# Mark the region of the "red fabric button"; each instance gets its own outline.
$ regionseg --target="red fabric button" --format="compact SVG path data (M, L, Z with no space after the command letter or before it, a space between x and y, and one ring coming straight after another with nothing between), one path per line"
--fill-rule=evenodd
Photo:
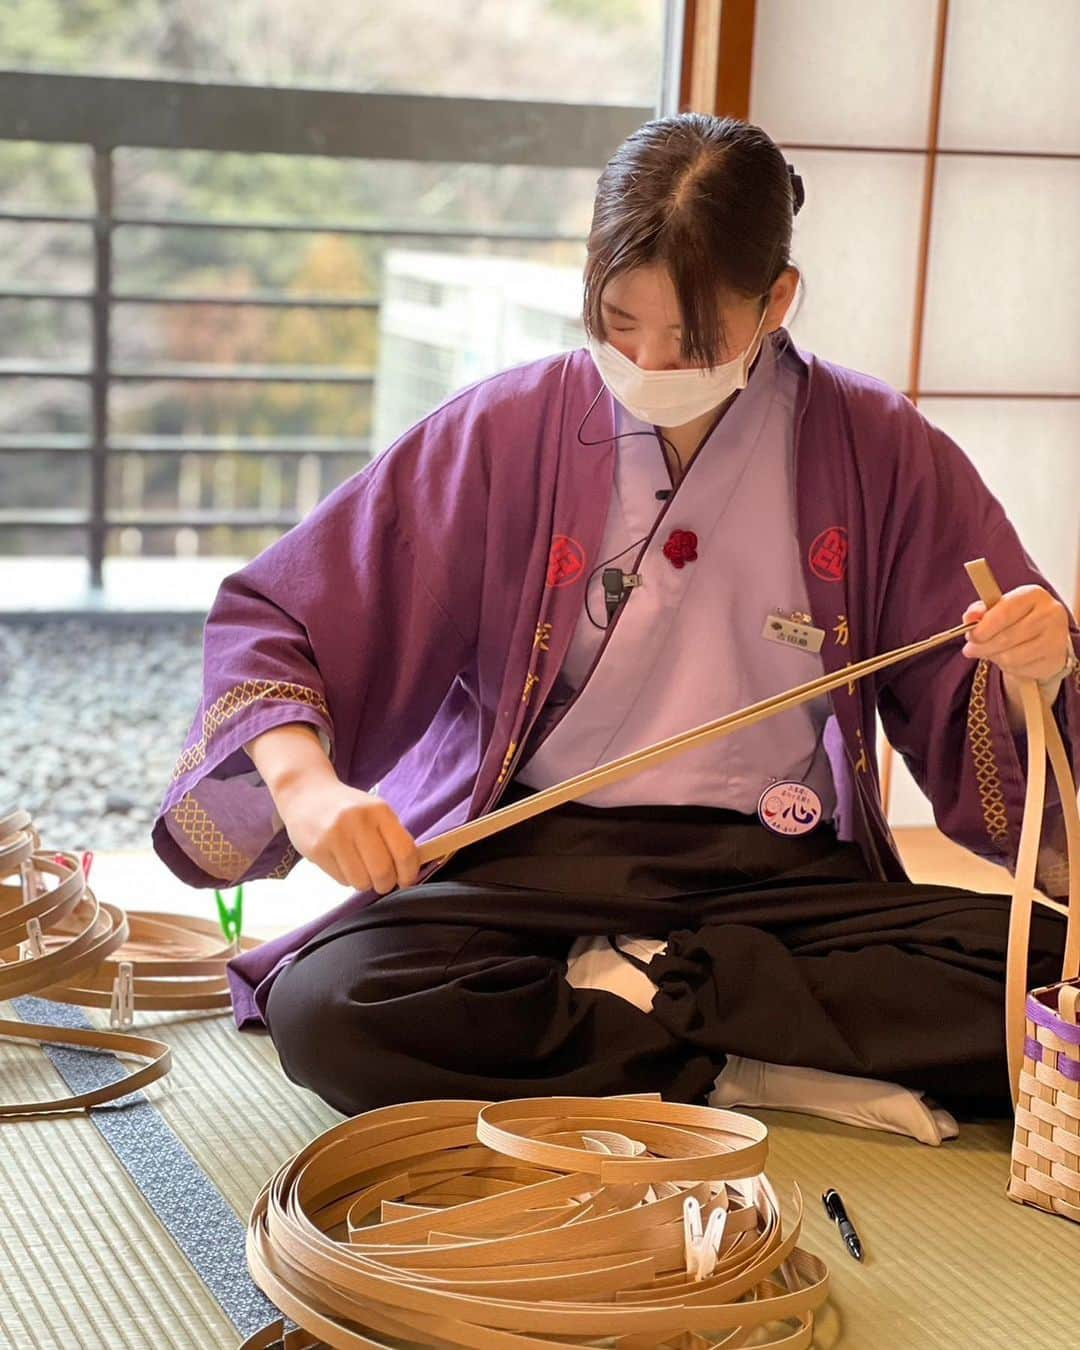
M698 540L696 535L693 531L675 529L671 534L663 547L662 553L676 568L681 569L688 562L697 560L697 546Z

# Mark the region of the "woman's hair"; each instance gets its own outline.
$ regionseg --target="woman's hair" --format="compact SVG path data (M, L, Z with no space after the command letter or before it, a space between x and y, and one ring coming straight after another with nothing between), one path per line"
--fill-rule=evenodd
M762 298L789 264L793 212L802 204L802 186L775 143L759 127L734 119L687 113L650 121L631 135L618 149L599 177L584 277L584 321L587 332L602 339L605 335L600 297L611 279L640 266L660 264L670 273L682 312L682 359L706 366L716 363L725 346L720 304L725 295Z

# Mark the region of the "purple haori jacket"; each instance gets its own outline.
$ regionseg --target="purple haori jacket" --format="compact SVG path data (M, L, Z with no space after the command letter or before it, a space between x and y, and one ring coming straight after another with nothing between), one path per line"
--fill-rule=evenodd
M613 481L615 406L584 349L503 372L456 395L330 495L299 525L222 583L205 625L203 696L152 831L155 850L177 876L197 888L286 875L299 859L242 744L275 725L302 720L327 734L337 776L357 788L377 788L420 841L491 810L537 733L537 722L580 615L586 577L596 563ZM1044 581L998 504L960 449L892 387L800 352L806 375L796 416L796 488L800 546L813 621L827 632L822 658L829 672L955 625L974 596L962 563L986 555L1003 589ZM973 852L1012 866L1018 842L1024 792L1023 746L1009 729L1000 670L962 657L959 641L834 692L832 761L840 836L855 839L881 879L907 879L883 812L875 750L875 711L933 806L940 829ZM379 899L371 892L354 894L326 914L231 961L229 975L237 1026L262 1025L271 981L302 945L330 923ZM1060 804L1048 804L1039 882L1055 896L1067 889ZM1057 697L1056 714L1080 770L1080 677Z

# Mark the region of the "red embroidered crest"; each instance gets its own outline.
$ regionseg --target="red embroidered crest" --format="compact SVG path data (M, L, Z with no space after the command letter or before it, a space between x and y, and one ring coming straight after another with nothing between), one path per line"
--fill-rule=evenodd
M556 588L569 585L581 575L585 564L584 552L576 540L564 535L555 535L549 557L546 584L548 588Z
M848 552L848 537L846 527L834 526L821 532L813 542L809 551L809 564L815 576L824 581L831 582L841 581L845 575Z
M684 530L674 530L664 545L662 551L665 557L678 569L682 569L686 563L697 560L697 546L698 540L695 532Z

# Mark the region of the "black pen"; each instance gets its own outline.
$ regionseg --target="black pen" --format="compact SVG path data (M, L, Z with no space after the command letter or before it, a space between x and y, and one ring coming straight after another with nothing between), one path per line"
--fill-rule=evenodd
M853 1257L860 1262L863 1258L863 1251L860 1239L848 1217L839 1193L834 1188L830 1188L822 1194L822 1199L827 1215L837 1223L840 1234Z

